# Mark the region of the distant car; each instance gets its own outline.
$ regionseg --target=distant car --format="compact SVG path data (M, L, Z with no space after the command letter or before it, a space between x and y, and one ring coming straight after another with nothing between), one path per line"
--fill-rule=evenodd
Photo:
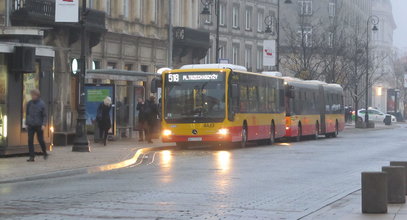
M392 123L398 122L395 116L388 114L386 114L376 109L368 109L369 120L371 121L380 122L384 122L386 116L390 116L391 118ZM365 120L365 116L366 112L365 109L360 109L358 112L358 119L359 121L363 121Z

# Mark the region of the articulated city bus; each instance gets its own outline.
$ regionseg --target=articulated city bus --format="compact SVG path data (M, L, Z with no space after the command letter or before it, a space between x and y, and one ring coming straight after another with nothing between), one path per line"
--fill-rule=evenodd
M305 81L293 78L284 78L286 86L286 137L294 138L294 140L299 141L304 136L311 136L317 139L319 135L324 135L328 137L336 137L340 131L344 129L345 122L344 115L343 94L343 90L341 86L336 84L329 84L318 81Z
M162 88L162 142L175 142L179 145L184 146L190 143L211 143L215 144L230 143L240 143L244 147L248 141L266 140L272 143L275 139L284 137L286 133L285 116L285 95L284 82L282 78L247 72L243 66L209 64L207 65L186 66L180 69L163 72L161 80Z

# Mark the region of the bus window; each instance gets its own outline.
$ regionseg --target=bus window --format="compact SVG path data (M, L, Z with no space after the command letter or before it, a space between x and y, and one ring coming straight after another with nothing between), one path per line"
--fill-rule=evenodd
M249 107L248 111L254 113L259 111L258 106L259 102L258 97L258 89L257 85L253 84L252 83L249 87L248 85L248 89Z
M244 113L248 112L248 108L249 104L248 97L247 86L245 85L240 85L240 112Z

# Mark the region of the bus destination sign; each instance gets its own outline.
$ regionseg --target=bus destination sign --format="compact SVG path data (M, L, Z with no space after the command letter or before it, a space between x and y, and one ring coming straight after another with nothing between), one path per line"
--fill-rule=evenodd
M172 74L168 74L166 78L166 81L170 83L187 82L197 82L216 81L222 81L224 77L224 75L219 73L176 73Z

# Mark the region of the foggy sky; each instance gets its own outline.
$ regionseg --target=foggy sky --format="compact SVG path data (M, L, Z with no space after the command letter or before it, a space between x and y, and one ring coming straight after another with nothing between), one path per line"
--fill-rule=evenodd
M393 10L394 16L397 26L394 37L394 46L395 46L404 50L407 50L407 0L391 0L393 5Z

